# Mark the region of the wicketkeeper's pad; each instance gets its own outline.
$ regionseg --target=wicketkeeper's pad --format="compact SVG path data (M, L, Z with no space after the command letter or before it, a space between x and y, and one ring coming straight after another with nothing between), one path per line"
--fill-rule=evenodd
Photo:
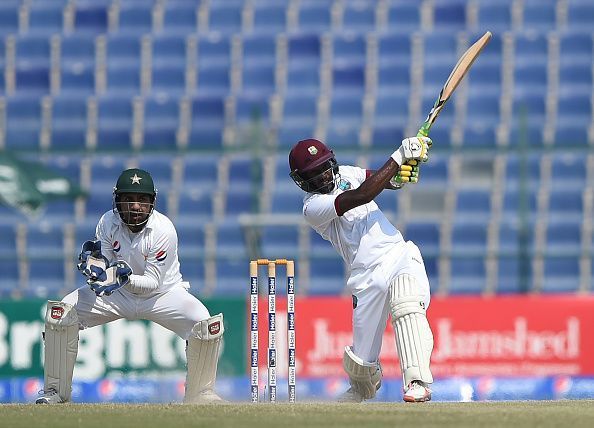
M428 384L434 382L430 368L430 358L433 348L433 336L426 315L426 310L423 298L418 292L418 285L414 276L408 274L404 274L396 277L390 286L390 302L393 326L395 331L396 343L399 356L404 385L408 385L412 380L419 380Z
M213 390L215 384L220 345L224 331L223 314L220 313L205 320L197 322L192 329L188 342L186 351L187 363L186 392L185 391L184 403L192 403L201 401L200 393L206 390Z
M349 377L350 383L353 389L357 391L361 395L363 399L371 399L375 397L377 391L381 385L382 374L381 365L377 362L370 363L364 361L354 354L350 346L346 346L343 355L343 367Z
M45 346L44 369L45 390L55 389L63 402L69 401L71 397L73 371L77 355L79 335L79 324L76 310L71 304L55 301L48 301L45 318L45 327L44 340Z

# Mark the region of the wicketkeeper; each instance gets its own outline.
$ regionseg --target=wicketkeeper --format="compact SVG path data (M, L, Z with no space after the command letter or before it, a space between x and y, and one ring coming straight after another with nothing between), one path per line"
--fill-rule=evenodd
M430 357L433 347L433 336L425 314L430 302L430 288L423 260L419 249L413 242L404 240L401 234L387 219L373 200L382 190L399 188L404 183L417 181L418 161L426 161L429 147L432 143L430 138L405 138L399 147L379 170L372 171L353 166L339 166L332 151L320 141L313 139L298 141L289 154L290 175L297 185L307 193L304 198L303 215L312 228L333 245L349 267L350 275L347 282L353 301L353 344L344 348L343 366L349 377L351 387L340 397L340 401L357 402L374 398L381 385L382 373L379 358L383 334L388 317L392 316L404 385L404 402L423 402L431 399L431 392L428 387L433 381L430 365Z
M113 208L102 216L96 227L96 240L83 243L77 267L86 278L86 285L69 294L60 301L49 301L47 306L44 337L45 349L45 387L36 403L41 404L70 402L73 371L78 350L79 330L107 323L122 318L130 320L145 319L158 323L186 340L187 372L184 403L216 402L222 400L214 391L219 351L224 329L222 313L212 316L200 300L189 293L189 283L182 280L178 258L178 239L174 225L166 216L154 209L157 195L151 175L142 169L127 169L120 174L113 192Z

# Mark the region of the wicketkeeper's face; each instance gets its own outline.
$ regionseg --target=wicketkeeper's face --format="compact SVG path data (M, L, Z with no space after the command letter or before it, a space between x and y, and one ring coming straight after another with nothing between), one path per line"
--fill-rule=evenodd
M136 226L144 224L148 219L154 207L154 197L148 194L134 193L123 193L117 196L116 206L119 214L124 223L130 226Z

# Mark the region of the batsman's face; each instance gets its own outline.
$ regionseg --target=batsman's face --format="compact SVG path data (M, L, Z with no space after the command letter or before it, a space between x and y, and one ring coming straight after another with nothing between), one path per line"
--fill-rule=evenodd
M325 163L303 174L304 178L307 182L312 193L321 193L323 194L331 192L334 188L335 176L331 162L325 162Z
M124 193L118 196L118 201L116 204L118 212L123 222L129 226L139 226L144 224L148 219L154 207L153 197L149 194L131 193Z

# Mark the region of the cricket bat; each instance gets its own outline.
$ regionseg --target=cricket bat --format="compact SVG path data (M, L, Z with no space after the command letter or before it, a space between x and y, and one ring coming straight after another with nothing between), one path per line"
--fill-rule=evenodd
M465 51L456 64L441 90L437 99L427 117L417 133L417 137L423 136L427 137L431 127L440 113L444 106L469 70L473 63L490 40L492 36L491 32L487 31L483 36Z

